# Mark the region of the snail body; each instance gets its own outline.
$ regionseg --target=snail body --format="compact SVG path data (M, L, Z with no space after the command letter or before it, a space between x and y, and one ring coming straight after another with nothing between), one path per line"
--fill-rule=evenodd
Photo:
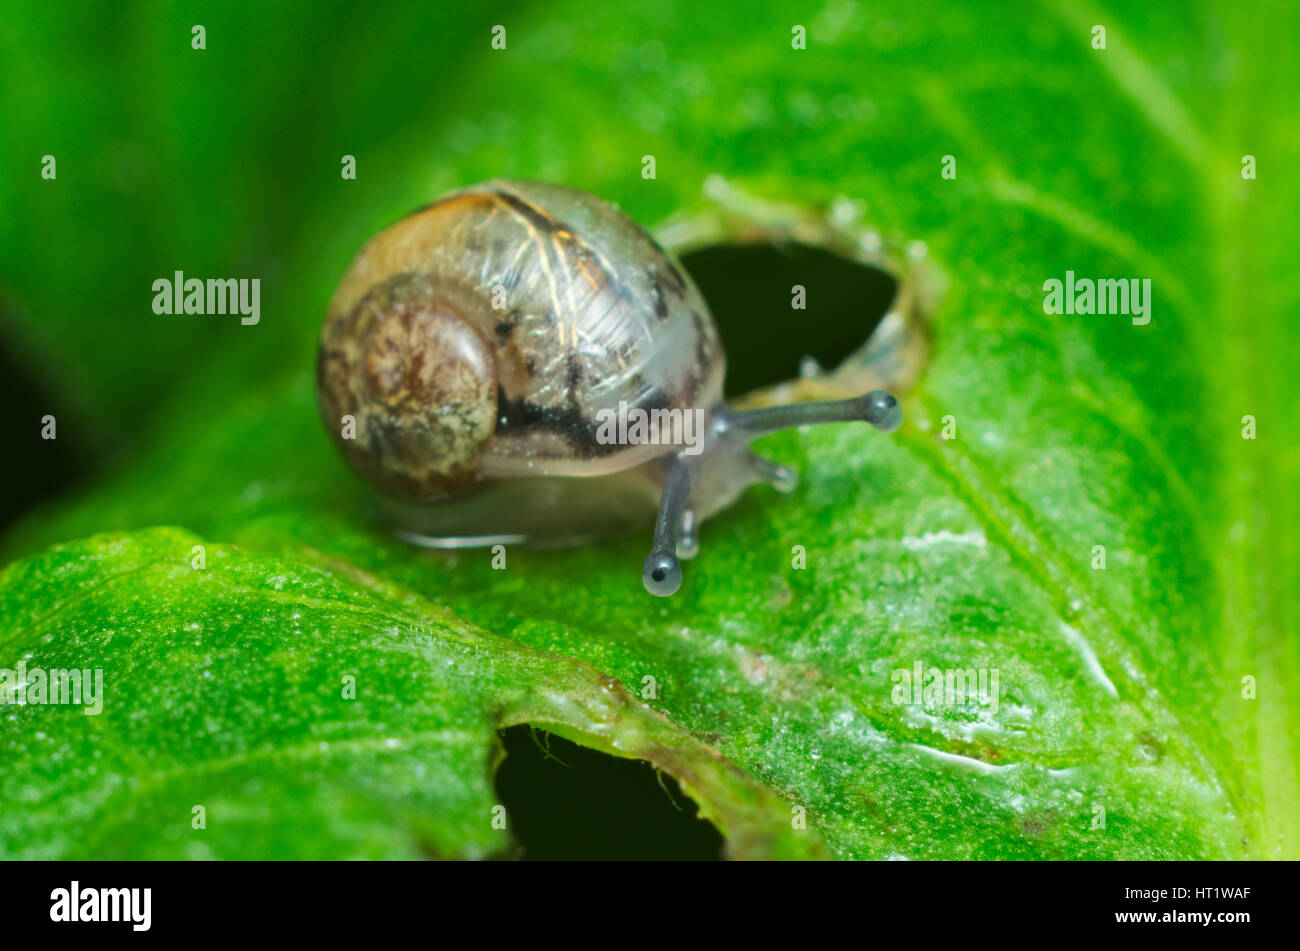
M721 399L726 359L709 309L692 281L643 229L612 206L582 191L544 183L491 181L453 193L399 221L372 239L354 260L329 305L320 343L317 390L326 427L351 467L391 499L404 536L430 544L509 539L563 543L612 527L645 523L657 509L656 542L642 577L653 594L672 594L681 580L676 555L693 555L695 526L757 480L789 489L794 474L748 452L748 441L776 426L860 418L888 430L901 422L901 408L881 390L857 399L733 413ZM610 416L631 410L658 419L694 413L703 421L696 446L611 437Z

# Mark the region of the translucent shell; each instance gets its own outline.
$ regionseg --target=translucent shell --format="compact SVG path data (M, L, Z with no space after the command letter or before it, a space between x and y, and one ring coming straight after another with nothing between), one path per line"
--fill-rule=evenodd
M527 476L600 476L641 466L672 447L603 443L596 438L601 410L713 407L720 402L725 363L714 321L696 287L644 230L617 209L587 193L551 184L491 181L452 194L388 227L366 245L352 264L330 303L321 341L320 372L322 412L342 451L365 475L395 497L420 503L496 480ZM339 417L351 410L357 421L356 440L341 438ZM380 330L396 309L409 313L398 323ZM447 322L462 321L459 332Z

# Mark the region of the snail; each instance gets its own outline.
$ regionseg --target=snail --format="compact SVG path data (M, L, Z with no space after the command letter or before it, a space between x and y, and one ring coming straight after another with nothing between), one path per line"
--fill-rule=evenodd
M643 565L643 585L652 595L671 596L681 585L680 559L696 554L698 525L756 482L793 490L796 473L749 451L750 441L775 429L860 419L887 433L901 425L903 409L882 389L849 399L735 411L722 400L725 359L713 318L696 286L649 234L615 207L585 192L552 184L495 180L456 191L396 222L367 243L346 272L327 309L318 358L318 400L328 431L351 467L383 493L402 538L437 548L511 541L568 545L606 529L653 523L653 543Z

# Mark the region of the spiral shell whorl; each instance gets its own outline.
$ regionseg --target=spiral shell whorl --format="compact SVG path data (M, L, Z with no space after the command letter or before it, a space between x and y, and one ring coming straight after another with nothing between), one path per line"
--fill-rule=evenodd
M338 316L324 331L318 372L322 412L338 446L352 465L392 496L411 501L432 501L473 482L482 449L493 434L497 413L497 381L493 355L469 321L421 275L401 274L375 285L349 313ZM355 438L348 438L343 418L349 415L355 418Z

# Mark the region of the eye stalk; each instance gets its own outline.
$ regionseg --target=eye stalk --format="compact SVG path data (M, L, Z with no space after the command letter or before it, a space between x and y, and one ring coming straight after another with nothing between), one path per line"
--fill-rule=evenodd
M806 425L838 422L865 421L881 431L890 432L898 428L903 418L902 408L892 395L882 390L873 390L861 396L837 401L785 405L744 411L726 411L717 419L717 425L727 432L739 431L754 437L774 431Z
M903 410L894 396L882 390L873 390L861 396L837 401L783 405L752 410L733 411L723 407L714 415L711 447L700 456L677 455L669 462L656 520L652 548L643 565L643 585L649 593L662 597L672 596L680 587L682 574L678 554L688 558L695 550L694 513L687 509L692 487L692 472L707 480L707 466L728 464L716 456L740 457L751 481L763 481L785 492L792 491L798 479L794 471L749 452L746 447L754 439L771 432L813 424L863 421L884 432L892 432L902 424Z
M691 479L689 470L681 457L676 457L670 465L666 478L655 526L652 548L643 565L643 584L649 593L662 597L672 596L681 584L681 570L677 555L677 551L685 506L690 493Z

